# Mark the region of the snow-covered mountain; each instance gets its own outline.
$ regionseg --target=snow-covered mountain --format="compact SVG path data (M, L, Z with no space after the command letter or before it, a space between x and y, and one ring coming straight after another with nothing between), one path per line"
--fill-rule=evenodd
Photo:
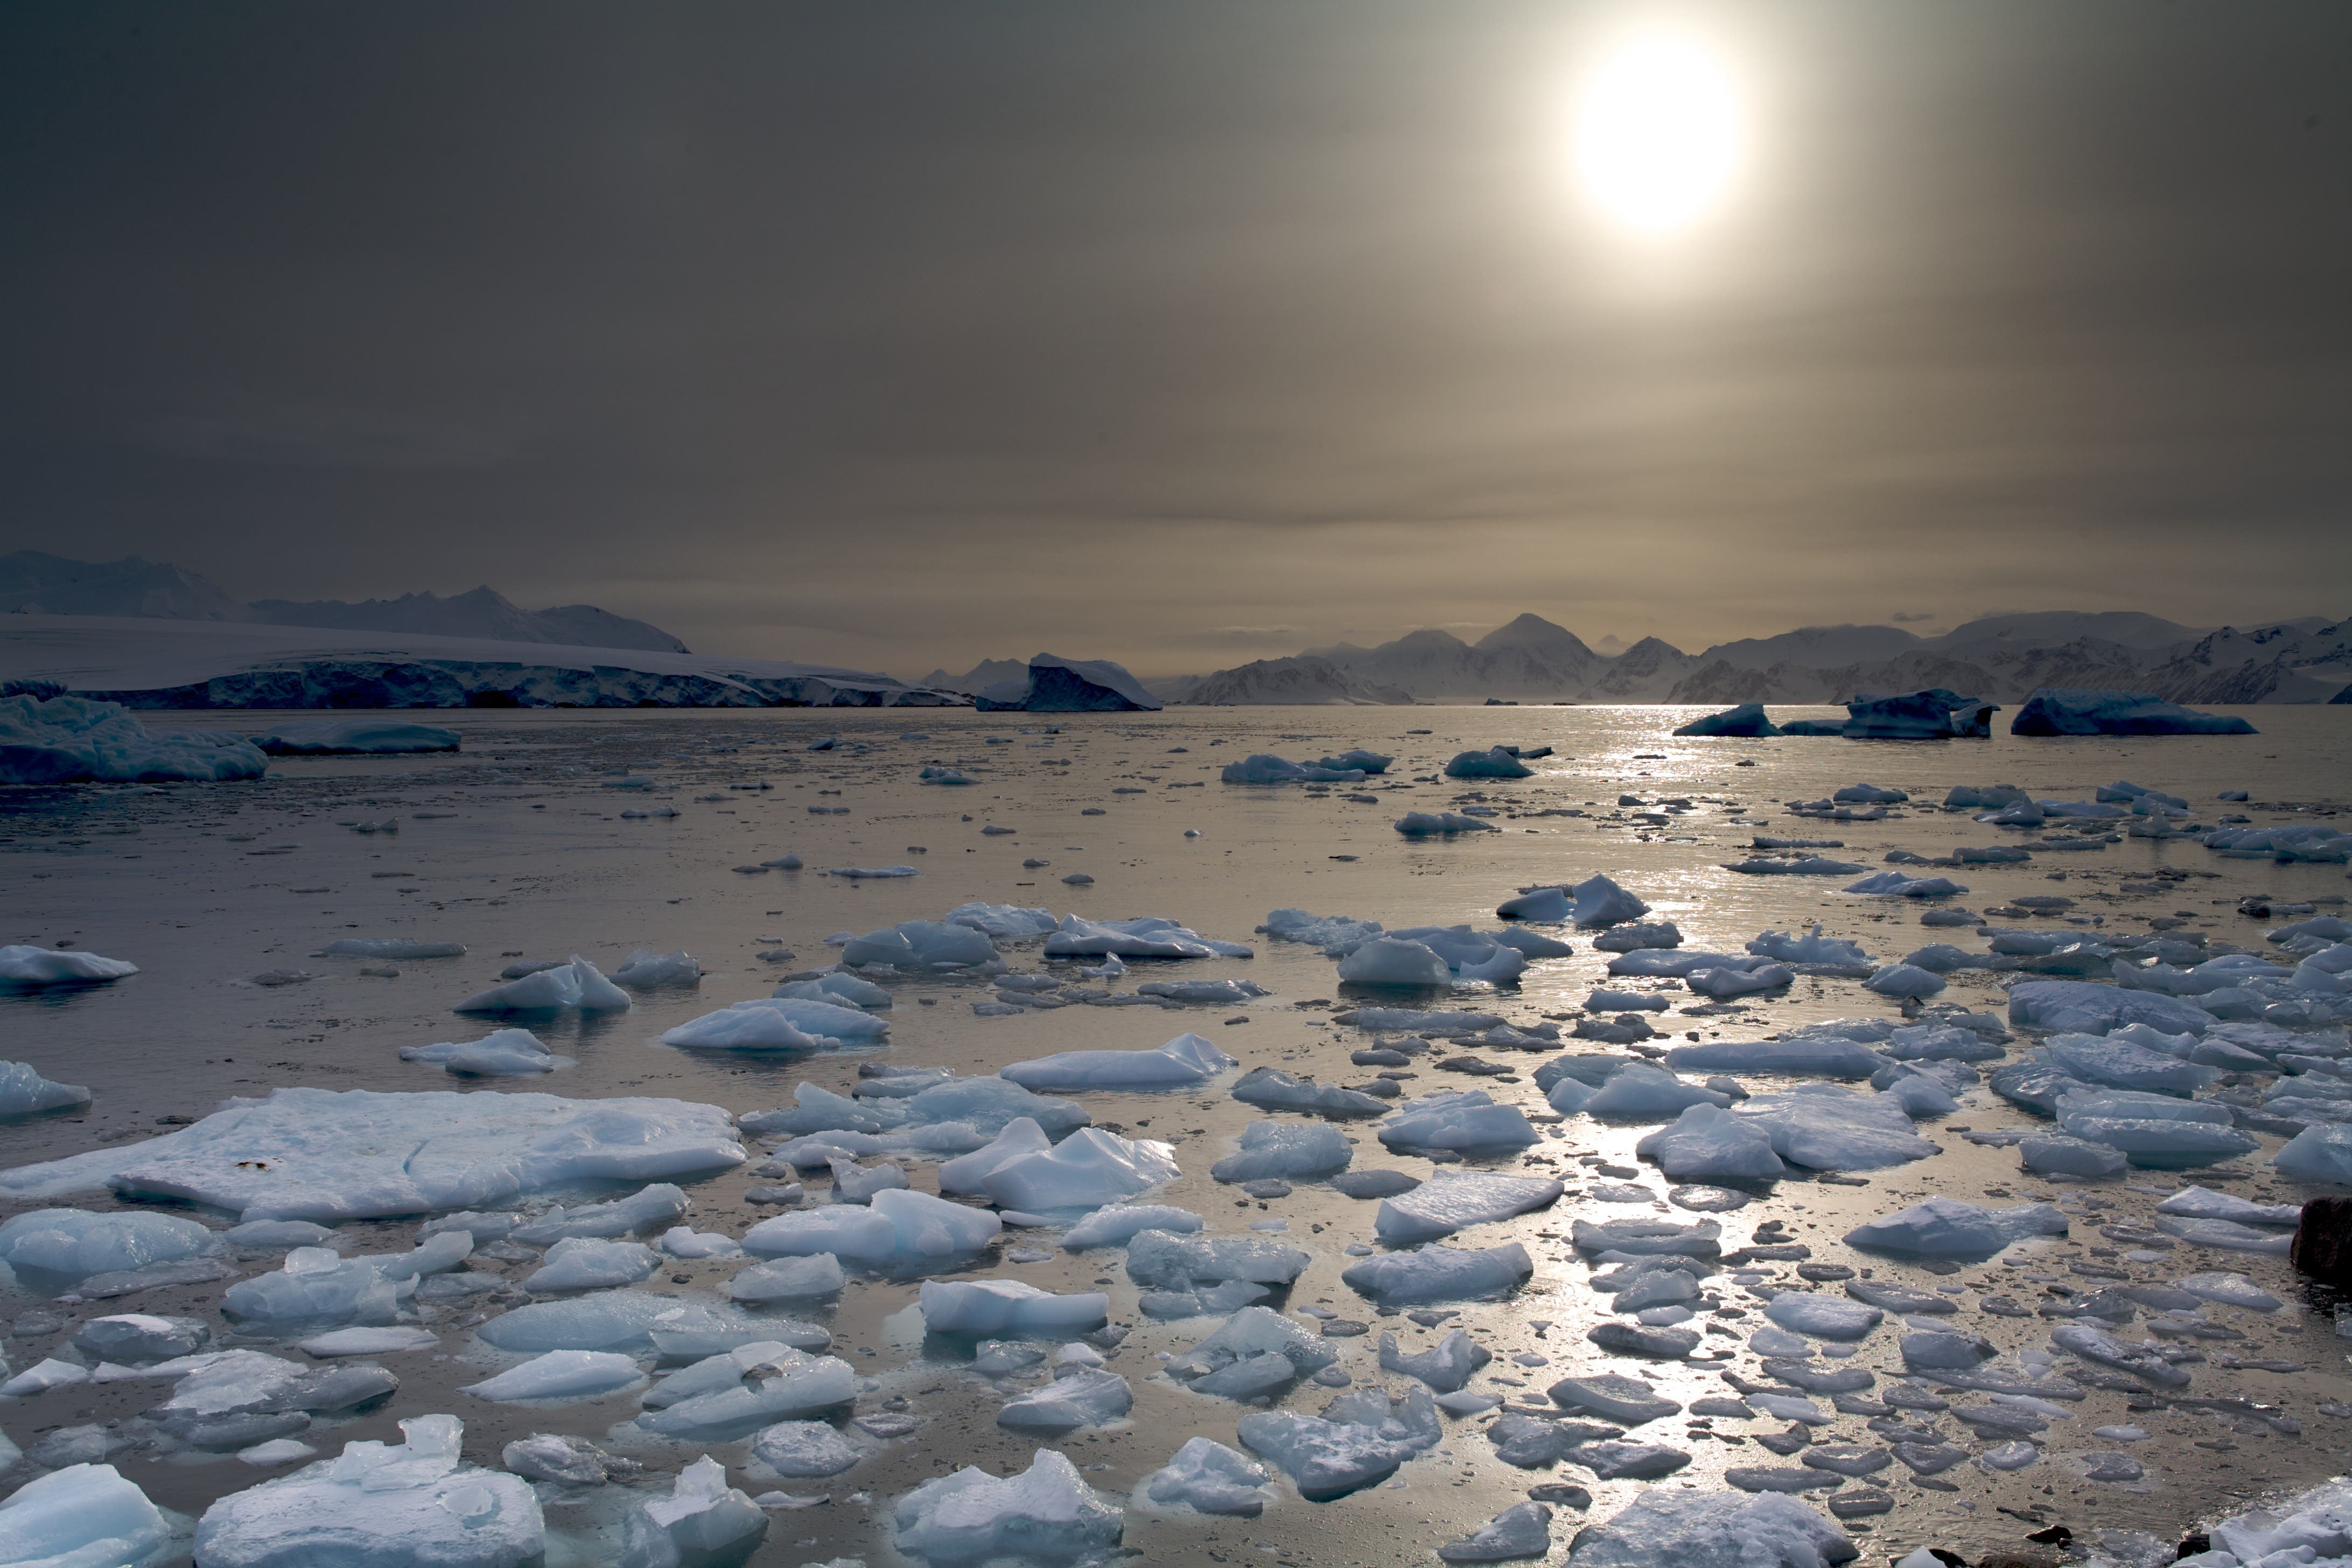
M1152 690L1165 700L1194 705L1256 705L1409 704L1413 698L1401 688L1354 679L1326 658L1308 654L1282 658L1256 661L1202 678L1184 678L1155 684Z
M446 599L430 592L389 600L241 603L209 580L185 569L133 556L109 563L82 562L26 549L0 556L0 613L220 621L566 646L688 653L682 641L650 624L583 604L528 612L487 585Z

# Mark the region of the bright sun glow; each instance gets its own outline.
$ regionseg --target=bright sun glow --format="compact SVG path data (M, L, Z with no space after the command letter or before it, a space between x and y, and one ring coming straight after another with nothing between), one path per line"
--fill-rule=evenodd
M1575 122L1575 162L1586 190L1610 217L1631 229L1654 234L1681 230L1703 217L1717 205L1743 161L1746 136L1738 86L1719 58L1704 46L1681 34L1653 32L1621 42L1603 57L1584 84Z

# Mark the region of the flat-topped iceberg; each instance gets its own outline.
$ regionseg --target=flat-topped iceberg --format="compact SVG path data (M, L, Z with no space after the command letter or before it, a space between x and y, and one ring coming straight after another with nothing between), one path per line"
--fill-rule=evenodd
M1169 1089L1196 1086L1237 1064L1204 1037L1189 1031L1151 1050L1076 1050L1008 1065L999 1069L1000 1076L1030 1089L1075 1090L1107 1089Z
M2113 985L2070 980L2037 980L2020 983L2010 990L2008 1012L2011 1023L2045 1031L2105 1036L2137 1023L2165 1034L2203 1036L2216 1022L2213 1015L2189 1003L2154 993L2126 990Z
M803 1417L848 1403L856 1393L857 1376L847 1363L833 1356L808 1354L776 1341L748 1342L695 1362L647 1392L636 1426L656 1436L703 1442L736 1440L776 1421Z
M1762 702L1749 702L1696 719L1671 731L1677 737L1700 737L1721 736L1764 738L1778 736L1781 731L1769 720Z
M1069 1335L1100 1327L1107 1320L1109 1298L1102 1292L1055 1295L1019 1280L1016 1279L925 1280L919 1289L919 1302L926 1327L932 1333Z
M630 1097L581 1101L538 1093L392 1092L282 1088L259 1100L235 1099L191 1126L154 1138L0 1173L0 1193L30 1199L107 1187L126 1197L202 1202L247 1219L341 1220L500 1206L531 1195L594 1182L648 1181L704 1175L732 1168L747 1158L724 1110L687 1101Z
M2043 689L2034 691L2011 723L2011 733L2031 736L2091 735L2251 734L2258 731L2243 718L2200 712L2173 704L2149 693L2116 689Z

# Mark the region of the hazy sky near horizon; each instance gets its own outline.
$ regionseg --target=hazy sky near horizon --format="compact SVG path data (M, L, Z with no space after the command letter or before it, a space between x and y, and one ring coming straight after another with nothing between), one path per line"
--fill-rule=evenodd
M174 560L248 597L366 597L491 584L530 606L583 600L659 622L701 649L919 672L1045 648L1168 674L1437 625L1473 633L1533 609L1595 640L1655 634L1687 648L1810 623L1906 618L1925 632L1991 610L2140 608L2200 626L2352 609L2352 7L2338 0L1591 5L1372 0L600 4L162 6L89 0L0 12L1 547ZM1576 161L1593 72L1662 27L1718 66L1740 135L1720 199L1674 233L1634 232L1596 200Z

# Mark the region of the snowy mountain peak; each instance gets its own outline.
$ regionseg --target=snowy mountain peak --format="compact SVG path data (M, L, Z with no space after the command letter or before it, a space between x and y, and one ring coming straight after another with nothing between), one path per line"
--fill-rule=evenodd
M247 606L202 576L168 563L151 563L134 555L106 563L81 562L34 550L22 550L0 556L0 613L149 616L235 622L253 619Z

